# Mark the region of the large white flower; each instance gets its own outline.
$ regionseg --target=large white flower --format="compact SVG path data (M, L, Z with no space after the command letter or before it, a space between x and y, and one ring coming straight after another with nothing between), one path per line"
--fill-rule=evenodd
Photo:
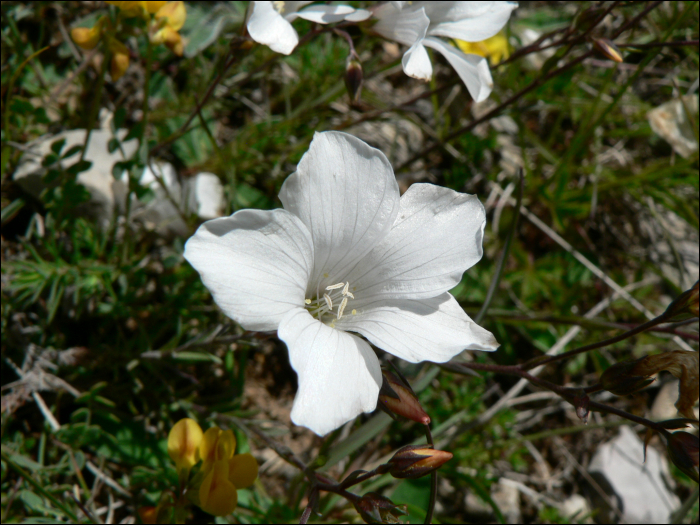
M493 36L501 30L509 18L511 13L517 6L517 2L491 1L420 1L416 2L389 2L376 8L373 14L378 20L373 29L384 37L409 46L402 59L403 69L407 75L428 81L432 75L432 66L425 46L433 48L444 56L457 72L475 101L480 102L488 97L492 89L492 80L487 59L474 54L466 54L435 36L442 36L472 42L477 42Z
M296 171L286 179L279 195L285 209L238 211L231 216L205 222L185 246L185 257L197 270L223 312L248 330L275 331L288 347L291 364L298 375L299 388L291 414L293 421L323 436L363 412L374 411L382 380L378 358L365 339L394 355L414 363L425 360L443 363L465 349L494 350L499 346L493 336L470 319L448 291L459 283L463 272L480 260L485 219L484 208L476 197L429 184L413 184L401 198L391 166L383 153L349 134L331 131L316 133L308 151L302 158Z
M302 7L313 2L307 1L252 1L250 15L247 22L247 28L250 35L256 42L269 46L273 51L287 55L291 53L298 43L298 35L290 23L297 18L301 18L323 24L333 23L345 20L352 21L362 21L372 16L369 12L361 9L357 10L347 5L315 5L300 11Z

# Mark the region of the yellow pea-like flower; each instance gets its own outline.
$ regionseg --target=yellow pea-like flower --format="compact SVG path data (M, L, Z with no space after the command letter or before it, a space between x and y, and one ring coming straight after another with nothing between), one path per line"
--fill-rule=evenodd
M254 457L249 453L234 455L228 462L229 466L228 480L238 489L246 488L252 485L258 476L258 464Z
M492 64L496 64L510 55L510 49L507 38L503 32L500 32L495 35L479 42L468 42L461 40L455 40L457 47L466 54L475 54L489 59Z
M226 461L233 457L236 445L236 441L234 436L232 430L223 431L217 427L212 427L205 432L201 441L199 448L199 458L203 461L202 471L206 472L211 469L214 463L221 460Z
M91 28L79 27L71 30L71 37L75 44L86 50L91 50L96 46L100 39L100 31L97 25Z
M225 460L220 460L214 462L210 471L205 477L199 489L199 506L207 513L217 516L223 516L231 513L237 507L237 495L236 488L229 480L229 463Z
M179 421L174 425L169 434L167 448L170 458L175 462L178 473L184 469L188 471L197 463L199 450L203 437L203 433L201 428L193 419L186 418Z
M147 2L150 3L159 3L164 4L159 8L155 14L155 19L159 21L165 19L166 21L166 25L176 32L183 27L186 19L186 9L183 1L173 1L171 2Z

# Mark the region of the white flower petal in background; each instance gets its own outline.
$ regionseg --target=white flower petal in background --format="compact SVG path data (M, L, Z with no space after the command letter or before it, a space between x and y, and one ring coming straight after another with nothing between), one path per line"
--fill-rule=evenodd
M334 23L342 21L349 15L355 11L352 7L345 5L313 5L301 11L296 12L296 16L314 22L323 24Z
M335 329L319 322L304 309L300 308L289 313L281 322L278 333L288 346L291 365L298 374L299 389L294 401L291 417L295 424L306 426L320 435L324 435L364 412L375 410L382 377L378 359L368 344L356 336Z
M285 314L304 303L305 290L313 262L313 245L308 231L297 217L284 210L273 211L253 210L242 210L229 217L212 220L203 224L186 244L184 256L199 272L205 285L212 293L216 302L226 315L237 320L246 330L275 331Z
M316 284L322 287L342 281L352 267L378 243L390 230L399 210L399 189L390 164L384 154L351 135L340 133L316 133L308 151L302 158L295 173L289 176L282 186L279 196L285 209L298 216L310 231L315 249L314 271L311 277L312 288L309 292L316 292Z
M274 7L272 1L253 1L251 8L251 14L247 22L247 29L252 39L261 44L267 45L271 49L276 52L287 55L291 54L298 43L298 36L291 23L284 18Z
M484 40L491 37L499 32L507 22L513 10L518 6L517 2L497 1L460 1L448 2L436 1L416 2L412 5L413 9L424 8L431 23L427 34L434 36L441 36L473 42Z
M466 86L473 99L478 103L488 98L492 90L493 83L488 62L486 58L473 54L466 54L457 48L446 43L439 39L429 37L423 40L423 44L436 50L444 56L456 71Z
M432 65L427 51L423 45L424 40L420 40L412 45L402 58L402 64L404 72L411 77L422 80L429 81L432 77Z
M445 293L436 297L420 300L406 300L380 301L361 308L361 312L354 316L343 317L336 325L340 328L362 334L373 344L398 357L414 363L426 360L439 363L447 361L465 349L493 351L499 346L493 335L471 320L451 294Z
M299 10L303 7L313 2L305 1L252 1L250 9L250 13L247 23L247 29L249 34L254 41L269 46L273 51L287 55L291 54L299 40L298 35L290 23L297 18L301 18L314 22L324 24L339 22L346 20L356 22L365 20L371 16L370 12L362 9L358 10L346 5L315 5Z
M444 56L456 71L466 86L473 99L478 103L488 97L492 90L492 79L487 60L477 55L468 55L435 37L444 36L468 42L477 42L493 36L499 32L508 20L512 12L517 6L517 2L475 2L442 1L438 2L389 2L374 9L373 15L378 20L372 30L386 38L410 46L402 61L404 72L408 75L425 81L432 77L432 69L427 52L424 46L433 48Z
M447 291L459 282L463 272L481 258L485 218L483 207L476 197L428 184L414 184L401 198L392 169L384 154L345 132L316 133L308 151L283 185L279 195L285 209L272 211L242 210L227 218L206 222L186 244L185 257L195 267L225 313L249 330L278 330L278 335L287 345L292 366L298 374L299 388L292 411L292 420L322 436L376 406L381 379L378 359L366 341L345 331L355 331L384 350L413 362L428 360L444 362L465 349L493 350L498 345L492 335L471 320Z
M388 39L396 41L405 45L411 46L426 36L430 21L426 14L424 9L403 12L399 10L392 4L382 4L374 12L374 16L379 20L373 27L374 31Z

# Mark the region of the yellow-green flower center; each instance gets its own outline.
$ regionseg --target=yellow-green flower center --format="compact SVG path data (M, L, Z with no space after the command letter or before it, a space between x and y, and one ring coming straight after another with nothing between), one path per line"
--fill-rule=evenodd
M315 297L305 299L306 308L312 315L324 323L324 316L332 316L330 326L334 328L335 320L341 319L345 313L350 300L355 298L351 291L349 282L341 282L326 287L322 292L318 291ZM351 314L356 316L356 310L352 309Z

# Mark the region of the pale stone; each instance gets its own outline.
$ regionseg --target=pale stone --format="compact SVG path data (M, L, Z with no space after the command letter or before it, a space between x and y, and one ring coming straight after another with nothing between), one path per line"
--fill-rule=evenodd
M678 154L685 158L690 157L698 148L697 136L693 129L693 122L697 127L698 111L698 94L688 94L679 99L671 100L648 112L647 117L653 131L667 141Z

